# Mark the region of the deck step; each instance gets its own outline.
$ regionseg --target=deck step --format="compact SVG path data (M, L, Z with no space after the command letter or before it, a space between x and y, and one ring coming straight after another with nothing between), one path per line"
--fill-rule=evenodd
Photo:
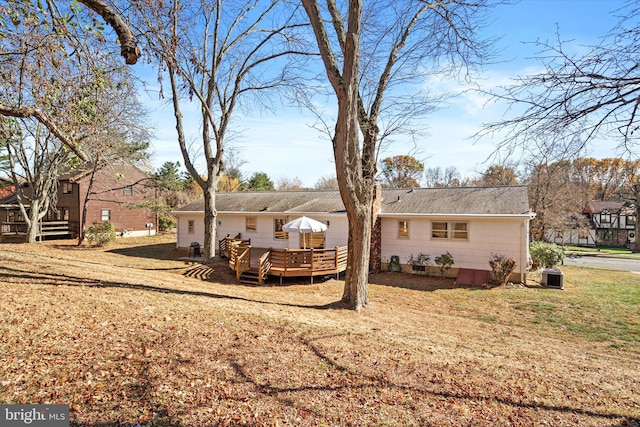
M257 269L249 269L251 270L244 271L241 275L239 281L244 284L260 284L260 280L259 273Z

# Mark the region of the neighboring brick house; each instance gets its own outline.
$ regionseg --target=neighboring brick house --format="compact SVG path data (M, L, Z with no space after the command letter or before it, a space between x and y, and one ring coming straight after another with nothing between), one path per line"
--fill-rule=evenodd
M155 234L157 227L157 215L142 204L155 201L155 191L149 184L149 175L129 162L121 161L98 170L93 179L93 185L87 206L85 227L108 221L112 223L119 235ZM41 237L56 236L76 238L81 224L83 207L91 177L91 170L66 173L59 179L58 200L55 209L51 209L42 222ZM19 234L24 228L24 220L19 210L15 192L0 200L0 220L2 235Z
M581 229L555 230L547 237L552 242L560 244L568 244L588 246L621 246L634 247L636 239L635 231L636 223L635 205L629 202L617 201L590 201L585 206L582 213L587 218L587 226Z

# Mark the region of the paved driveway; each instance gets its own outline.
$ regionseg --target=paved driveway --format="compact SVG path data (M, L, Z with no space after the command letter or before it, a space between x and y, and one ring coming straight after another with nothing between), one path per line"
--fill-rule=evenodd
M612 269L627 271L629 271L640 274L640 260L619 258L615 258L595 256L576 256L572 255L565 258L564 263L566 265L586 266L590 267Z

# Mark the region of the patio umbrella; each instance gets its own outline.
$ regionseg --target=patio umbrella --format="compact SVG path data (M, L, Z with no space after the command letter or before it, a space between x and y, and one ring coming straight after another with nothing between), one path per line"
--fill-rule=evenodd
M282 226L283 231L291 232L308 233L321 232L326 231L327 227L324 223L305 216L302 216ZM306 237L304 240L304 247L306 250Z

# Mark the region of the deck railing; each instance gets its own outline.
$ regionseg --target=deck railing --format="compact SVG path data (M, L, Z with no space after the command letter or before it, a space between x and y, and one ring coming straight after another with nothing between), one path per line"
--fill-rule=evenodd
M70 235L74 232L73 228L75 228L76 222L72 222L67 220L57 220L55 221L43 221L38 224L38 228L36 236L40 238L47 236L59 235L58 236ZM0 222L0 239L5 236L26 236L28 225L23 221L18 221L16 222Z
M251 239L244 239L236 238L226 237L219 240L219 253L226 257L226 258L230 259L230 254L231 246L235 244L235 245L239 245L250 246L251 244Z
M347 246L330 249L269 249L258 260L257 272L260 285L268 274L280 277L281 283L283 277L311 277L313 283L313 276L337 274L346 270L347 262ZM229 268L234 271L238 280L242 273L250 269L256 270L256 267L250 267L251 247L232 244L229 248Z
M235 267L236 279L239 280L242 273L250 269L250 262L251 248L247 246L240 246L232 245L232 251L235 252Z
M307 269L311 271L336 270L343 271L346 269L347 255L347 246L328 249L270 249L272 267L282 269Z
M258 276L259 284L263 284L266 277L267 277L272 265L270 258L270 251L266 251L259 259L258 262Z

